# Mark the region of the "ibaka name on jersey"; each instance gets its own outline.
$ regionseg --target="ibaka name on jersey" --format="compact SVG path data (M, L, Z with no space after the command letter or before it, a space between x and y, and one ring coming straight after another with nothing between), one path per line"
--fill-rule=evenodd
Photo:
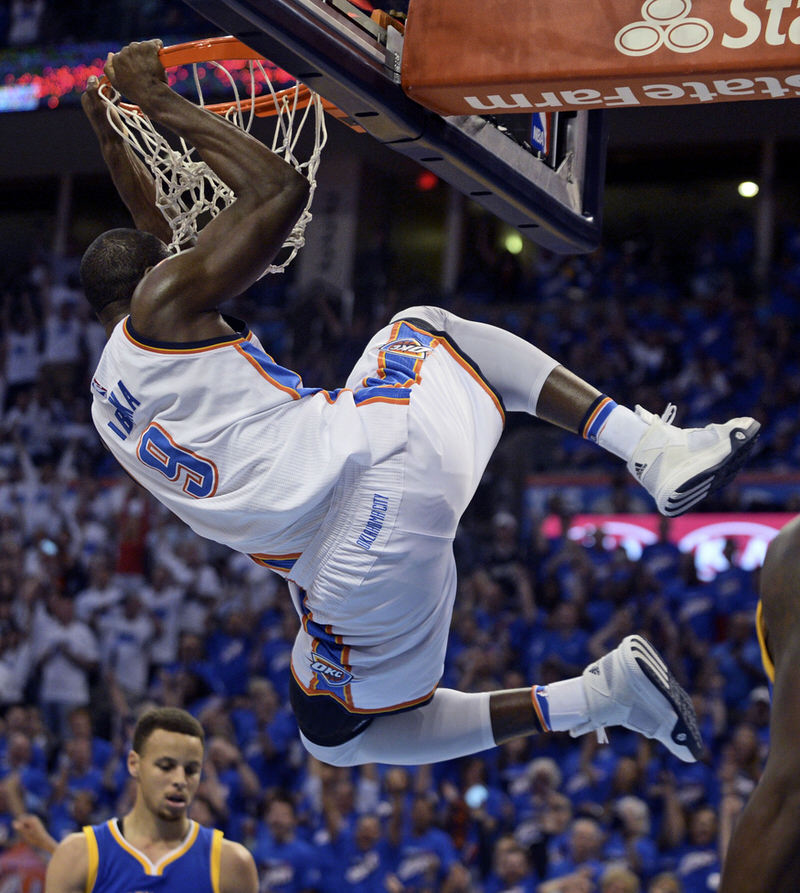
M122 380L118 380L114 390L104 387L97 379L93 379L92 387L100 397L106 400L114 407L117 424L111 421L107 421L107 427L112 430L117 437L124 441L132 431L134 426L134 412L141 402L131 393Z
M310 662L312 671L322 677L330 686L343 686L352 681L353 677L348 671L329 660L317 654L312 652Z

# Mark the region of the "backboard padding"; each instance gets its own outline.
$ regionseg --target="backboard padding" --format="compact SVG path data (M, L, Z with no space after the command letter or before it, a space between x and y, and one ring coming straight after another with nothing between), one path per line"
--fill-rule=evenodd
M657 105L684 105L800 97L800 18L793 0L749 4L694 0L610 0L600 3L572 0L411 0L402 63L402 87L411 98L443 115L486 114L486 110L501 106L506 114L550 110L641 107Z

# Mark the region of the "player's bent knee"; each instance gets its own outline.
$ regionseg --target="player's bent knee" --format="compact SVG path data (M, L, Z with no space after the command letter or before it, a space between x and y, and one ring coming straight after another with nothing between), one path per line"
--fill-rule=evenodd
M395 314L392 318L391 322L396 322L402 320L419 320L425 322L435 331L446 331L447 321L449 313L443 309L435 306L420 305L407 308Z
M348 767L360 765L367 761L359 756L359 741L360 735L342 744L333 746L323 746L315 744L307 739L300 731L300 739L307 752L323 763L339 767Z

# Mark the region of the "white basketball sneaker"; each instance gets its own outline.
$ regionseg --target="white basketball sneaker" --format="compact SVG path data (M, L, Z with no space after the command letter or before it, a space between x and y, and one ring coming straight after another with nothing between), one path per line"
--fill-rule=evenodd
M704 749L691 699L672 676L662 658L649 642L640 636L633 635L625 638L618 647L585 669L582 678L588 706L589 719L569 732L574 737L597 730L601 740L606 740L602 730L608 726L622 726L661 742L675 755L685 762L695 762Z
M711 424L703 428L684 429L671 425L677 408L670 403L661 418L637 405L635 411L648 425L627 466L630 472L654 498L659 512L664 515L672 517L683 514L711 493L724 485L733 477L750 454L760 432L760 424L752 418L735 418L723 424Z

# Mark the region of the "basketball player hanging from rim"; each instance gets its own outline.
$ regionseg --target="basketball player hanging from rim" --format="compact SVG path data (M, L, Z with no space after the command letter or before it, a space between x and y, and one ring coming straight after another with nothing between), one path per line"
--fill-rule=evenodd
M530 344L500 329L459 318L433 306L405 309L373 337L341 391L311 388L272 359L245 325L221 314L219 306L248 287L269 264L305 203L307 184L293 169L252 137L174 93L167 85L154 41L131 45L109 58L104 69L113 86L152 119L186 139L237 197L199 233L194 247L168 257L164 222L154 212L150 176L110 129L93 82L83 100L115 183L139 229L113 230L98 237L83 255L81 273L86 294L109 338L93 379L93 419L102 439L129 473L199 534L247 554L286 579L301 625L292 653L291 700L307 750L329 764L427 763L477 752L513 737L562 730L576 735L618 724L660 741L683 760L695 760L703 748L689 699L647 641L633 635L574 679L516 690L471 694L439 688L456 586L452 544L458 522L500 437L506 411L524 411L590 439L621 458L666 515L681 515L733 475L753 446L760 425L749 417L687 431L639 407L634 411L616 403Z

